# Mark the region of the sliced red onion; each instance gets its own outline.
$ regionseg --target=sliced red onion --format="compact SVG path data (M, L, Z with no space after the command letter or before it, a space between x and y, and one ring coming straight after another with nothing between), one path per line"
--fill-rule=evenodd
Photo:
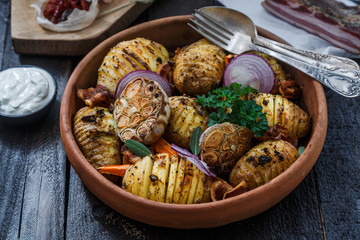
M269 64L265 59L260 56L254 54L246 53L240 55L233 59L227 66L224 72L224 85L227 86L234 82L242 84L243 87L249 86L256 89L260 92L265 93L269 93L272 89L274 85L275 81L275 74L273 70Z
M156 82L161 86L168 96L169 97L171 96L171 92L169 84L163 77L156 73L152 71L144 70L137 70L131 72L127 74L118 82L115 92L115 97L118 98L118 97L124 89L127 84L134 79L140 77L150 79Z
M186 158L192 163L196 165L199 169L201 171L205 174L211 177L216 178L216 175L212 172L209 169L206 163L202 161L195 155L194 155L186 150L174 144L171 144L171 148L178 153L181 157L185 157Z

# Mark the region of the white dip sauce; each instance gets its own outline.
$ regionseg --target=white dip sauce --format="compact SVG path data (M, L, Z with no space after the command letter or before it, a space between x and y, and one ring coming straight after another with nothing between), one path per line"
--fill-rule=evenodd
M42 107L44 104L48 103L51 98L55 88L51 75L44 70L34 67L14 67L0 72L0 112L9 115L21 115L33 112Z

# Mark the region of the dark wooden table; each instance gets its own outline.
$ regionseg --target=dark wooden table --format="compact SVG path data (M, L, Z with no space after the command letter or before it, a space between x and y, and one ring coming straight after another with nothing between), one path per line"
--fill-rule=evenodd
M346 99L325 88L328 105L329 121L327 137L321 154L314 168L300 185L282 201L267 211L249 219L212 229L179 230L149 226L124 217L103 204L86 189L69 163L63 149L59 131L59 111L62 94L68 78L81 57L33 56L16 54L12 48L10 28L10 0L0 0L0 70L18 65L31 64L47 69L55 78L58 86L57 99L50 116L38 123L24 127L12 127L0 124L0 239L335 239L360 239L360 98ZM168 16L190 14L196 8L209 5L220 5L213 0L158 0L132 24Z

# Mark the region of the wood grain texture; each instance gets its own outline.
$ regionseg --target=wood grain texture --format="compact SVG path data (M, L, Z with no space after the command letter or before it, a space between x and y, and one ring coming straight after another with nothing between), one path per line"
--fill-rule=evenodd
M150 226L129 219L110 209L90 193L84 186L73 169L69 166L59 137L59 106L63 90L72 69L76 66L80 58L32 56L19 55L14 52L11 43L9 14L11 1L0 0L0 32L6 34L0 34L0 70L22 64L31 64L45 68L55 77L58 87L57 99L50 116L38 123L27 127L10 127L0 123L0 239L207 239L335 239L359 239L360 233L360 176L360 133L360 99L346 99L326 89L329 117L328 135L322 152L314 168L301 184L290 194L279 203L267 211L248 219L221 227L208 229L178 230ZM194 1L158 0L131 25L154 19L173 15L192 14L193 9L208 5L218 5L217 1L205 0Z
M327 88L326 93L328 104L329 121L328 128L328 133L323 150L316 166L316 174L319 187L319 191L327 239L359 239L360 233L360 157L360 135L359 131L360 123L360 98L356 98L350 99L339 96Z
M117 11L96 19L90 26L82 30L73 32L55 32L42 28L36 21L34 8L30 7L31 4L38 2L38 0L12 0L11 15L12 15L11 30L14 48L17 53L28 54L62 55L67 56L72 55L83 55L85 54L108 36L107 31L119 31L125 28L141 13L151 4L146 4L136 3L126 7ZM110 4L105 4L99 0L99 6L100 12L110 9L123 4L129 3L131 0L113 0Z

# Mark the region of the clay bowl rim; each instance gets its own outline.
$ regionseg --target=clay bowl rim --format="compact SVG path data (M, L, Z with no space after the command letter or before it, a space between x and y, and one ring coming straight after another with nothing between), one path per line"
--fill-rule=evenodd
M311 80L316 92L317 114L316 122L313 121L311 137L303 153L292 166L277 177L264 185L238 196L215 202L185 205L161 203L138 197L122 189L109 181L94 169L82 154L74 138L72 131L72 114L69 114L69 107L76 90L77 74L81 72L94 55L103 53L104 49L108 49L121 39L136 32L140 32L145 29L158 26L160 24L176 22L187 22L191 15L178 16L163 18L143 23L120 32L102 42L84 57L71 75L64 91L60 111L60 132L64 148L71 164L83 182L91 192L106 204L123 215L133 219L150 225L184 229L213 227L220 226L254 216L268 209L280 201L298 186L315 164L324 144L327 128L327 108L325 95L321 84L314 80ZM258 27L258 33L282 42L287 43L275 35ZM201 214L208 216L215 214L217 219L208 219L202 222ZM265 199L259 198L259 196L268 196L269 193L276 195ZM243 209L249 201L253 206L249 209Z

